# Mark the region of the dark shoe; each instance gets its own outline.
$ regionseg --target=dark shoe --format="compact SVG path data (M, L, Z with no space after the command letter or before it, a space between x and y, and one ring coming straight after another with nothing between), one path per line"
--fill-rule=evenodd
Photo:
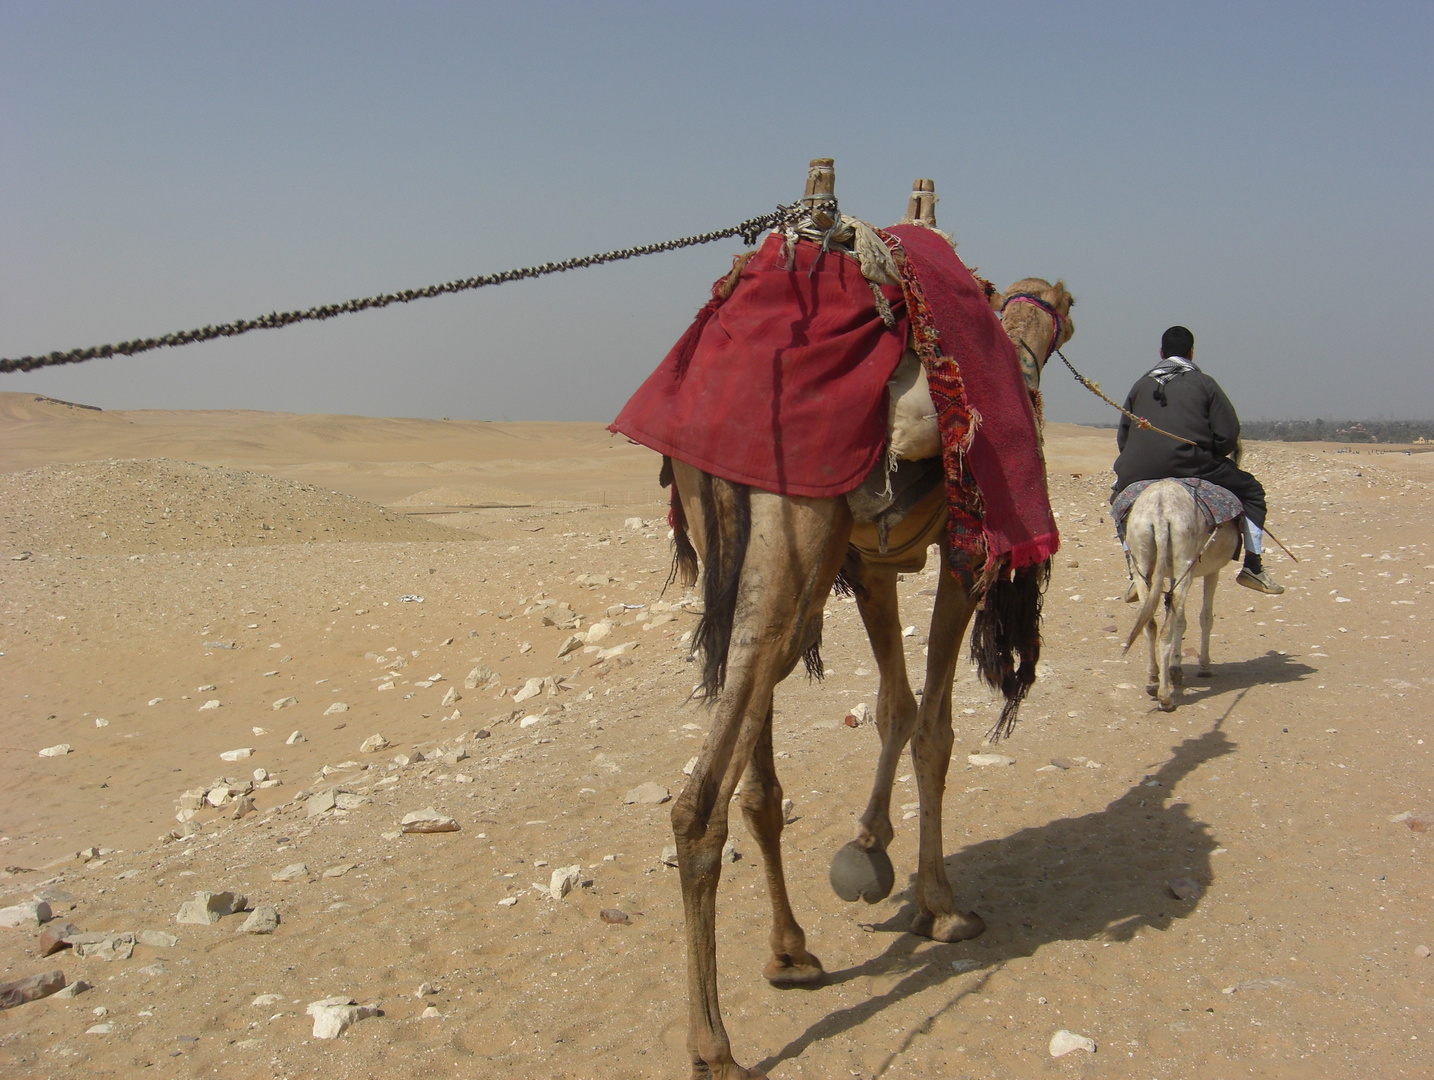
M1132 579L1125 594L1124 599L1125 603L1136 603L1139 599L1139 594L1136 582Z
M1247 567L1243 567L1237 576L1236 580L1238 584L1267 595L1279 595L1286 591L1284 587L1273 582L1267 571L1262 570L1258 572L1253 571Z

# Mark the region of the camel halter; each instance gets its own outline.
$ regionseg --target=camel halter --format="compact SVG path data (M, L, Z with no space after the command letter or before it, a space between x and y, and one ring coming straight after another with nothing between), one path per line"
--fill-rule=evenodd
M1052 319L1054 324L1052 340L1042 361L1042 366L1055 351L1060 341L1063 325L1062 317L1055 307L1040 297L1029 293L1013 293L1003 299L1002 314L1010 303L1025 303L1036 307L1048 314ZM1032 352L1027 345L1027 351Z

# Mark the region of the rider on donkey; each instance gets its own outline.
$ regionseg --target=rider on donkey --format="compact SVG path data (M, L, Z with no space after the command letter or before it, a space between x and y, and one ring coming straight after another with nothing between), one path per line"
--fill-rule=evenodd
M1111 494L1112 502L1127 487L1136 481L1188 477L1203 479L1230 491L1243 503L1244 565L1236 580L1241 585L1269 595L1283 594L1284 588L1273 581L1261 562L1263 527L1266 516L1265 490L1254 476L1240 469L1229 457L1236 449L1241 427L1235 409L1216 381L1193 364L1194 335L1182 325L1167 328L1161 342L1161 362L1134 383L1125 403L1125 410L1150 421L1152 425L1191 442L1178 441L1150 427L1132 424L1128 414L1121 418L1117 439L1119 454L1114 466L1116 481ZM1132 603L1137 597L1133 578L1125 600Z

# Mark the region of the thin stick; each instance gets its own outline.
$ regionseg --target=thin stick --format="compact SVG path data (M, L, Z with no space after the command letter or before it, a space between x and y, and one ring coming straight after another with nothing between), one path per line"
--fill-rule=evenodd
M1262 526L1261 531L1275 542L1287 556L1297 563L1301 562L1279 539L1267 526Z

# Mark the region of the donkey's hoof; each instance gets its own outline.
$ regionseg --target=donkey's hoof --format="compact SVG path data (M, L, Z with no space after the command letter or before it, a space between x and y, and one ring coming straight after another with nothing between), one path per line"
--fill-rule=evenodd
M803 951L799 956L790 954L772 957L764 967L763 975L772 986L779 988L810 986L822 983L826 974L819 959L812 954Z
M829 872L829 880L834 892L843 900L851 902L861 899L874 905L889 896L894 886L895 879L894 868L885 851L879 849L865 850L853 842L848 842L834 856Z
M951 943L970 939L980 935L987 928L984 920L974 912L937 915L924 911L919 911L912 921L911 933L945 943Z

